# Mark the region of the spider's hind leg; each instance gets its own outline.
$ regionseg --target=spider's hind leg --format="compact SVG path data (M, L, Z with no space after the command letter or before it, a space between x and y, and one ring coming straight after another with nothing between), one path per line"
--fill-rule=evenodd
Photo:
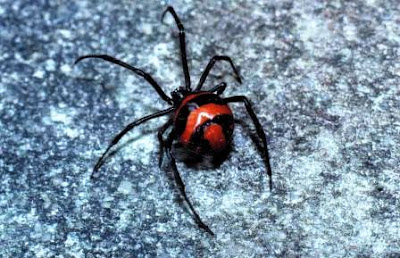
M172 154L172 144L175 137L175 133L173 129L170 133L166 142L165 150L170 163L170 165L173 171L176 184L182 196L190 209L191 210L195 220L196 224L207 232L212 235L214 235L214 234L206 224L202 222L201 218L195 210L192 204L186 194L185 187L184 183L181 177L176 165L176 161Z
M263 155L265 162L267 172L269 179L269 186L271 191L272 189L272 173L268 149L266 136L264 131L253 109L249 100L244 96L233 96L225 99L226 103L232 103L239 102L244 103L245 106L248 113L251 118L256 129L257 133L259 137L262 141L263 147Z

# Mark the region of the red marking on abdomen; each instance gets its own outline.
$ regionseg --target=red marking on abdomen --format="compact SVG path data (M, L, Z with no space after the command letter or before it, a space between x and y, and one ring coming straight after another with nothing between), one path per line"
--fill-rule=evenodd
M211 94L213 93L205 92L198 92L200 93L195 93L190 95L185 98L184 99L177 110L176 110L175 114L174 119L176 119L178 115L179 115L182 108L183 107L193 99L201 95L206 95Z
M223 129L220 125L216 124L210 124L204 131L203 137L208 141L211 147L214 151L219 151L225 149L226 145L226 140L225 135Z
M196 131L197 127L201 125L208 120L210 120L219 115L232 115L232 112L229 106L224 104L222 105L211 103L201 106L190 113L187 119L186 127L184 131L180 137L180 141L184 144L188 144L193 133Z

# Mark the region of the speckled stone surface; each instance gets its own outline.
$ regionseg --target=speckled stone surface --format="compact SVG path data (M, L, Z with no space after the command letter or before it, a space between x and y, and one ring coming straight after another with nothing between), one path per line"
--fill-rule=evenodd
M205 3L186 1L171 1L186 28L189 63L193 84L197 82L202 71L213 54L224 54L232 57L243 78L242 86L233 80L228 64L218 64L204 87L211 87L223 80L229 84L224 96L245 95L251 99L263 127L267 133L273 171L274 189L270 193L262 159L250 136L256 134L244 107L239 104L232 105L239 123L235 129L233 149L228 159L217 169L206 170L179 165L190 198L203 219L217 235L212 237L197 227L175 188L170 172L157 168L158 152L157 129L167 118L156 119L132 131L105 163L97 180L89 180L93 165L115 134L131 121L167 107L144 80L119 67L97 60L89 60L73 66L75 59L80 55L91 53L109 54L148 71L168 93L183 84L176 27L168 16L166 27L160 23L160 15L168 3L136 1L3 1L0 7L0 257L337 257L400 257L400 14L398 1L209 1Z

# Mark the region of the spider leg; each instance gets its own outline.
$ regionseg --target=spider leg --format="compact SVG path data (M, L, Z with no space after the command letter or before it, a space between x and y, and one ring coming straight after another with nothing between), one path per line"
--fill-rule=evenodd
M168 12L172 15L179 30L179 34L180 48L183 71L185 79L186 90L191 91L191 85L187 59L186 54L185 32L184 26L182 24L180 20L172 6L168 6L166 10L163 13L161 17L161 21L163 24L164 15Z
M222 82L220 83L211 89L207 91L210 92L216 92L217 95L219 95L223 93L226 88L226 86L227 86L225 82Z
M216 62L219 61L225 61L229 62L234 72L236 79L239 83L242 83L240 76L231 58L227 56L215 56L213 57L212 57L205 69L203 73L195 90L193 91L200 91L203 85L203 84L208 76L210 71L213 67Z
M177 185L180 192L193 214L196 224L207 232L212 235L214 235L214 234L206 224L202 222L201 218L195 210L193 206L188 198L186 194L185 187L176 165L176 161L171 152L171 149L173 141L175 137L175 133L173 129L169 135L167 139L166 146L165 145L167 157L169 158L170 164L173 171L176 184Z
M172 99L168 97L158 84L151 76L151 75L143 71L128 64L113 57L106 55L83 55L85 56L80 56L75 62L74 64L76 64L82 60L84 59L91 58L98 58L118 65L128 69L138 75L144 78L156 91L163 100L170 104L174 104L173 103Z
M266 137L265 133L256 115L255 114L250 102L249 101L245 96L234 96L225 99L226 103L236 102L240 102L244 103L245 106L247 111L251 118L255 126L257 133L259 137L262 141L265 161L266 165L267 173L269 177L269 186L271 191L272 189L272 170L271 170L269 154L268 149Z
M109 145L106 150L101 156L94 167L91 177L93 179L95 174L104 162L104 160L107 154L112 147L117 144L122 137L136 126L137 126L147 121L167 114L173 111L174 109L172 106L171 108L154 113L139 119L129 124L120 132L114 137L112 141Z
M163 135L168 128L169 127L172 125L173 119L171 118L158 130L158 134L157 134L160 146L159 159L159 167L161 168L164 152L163 153L165 146L165 142L163 138Z

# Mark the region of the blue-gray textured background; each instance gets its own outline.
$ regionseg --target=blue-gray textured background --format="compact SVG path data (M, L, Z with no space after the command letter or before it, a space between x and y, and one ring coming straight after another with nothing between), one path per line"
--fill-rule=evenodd
M93 181L89 180L91 169L114 135L133 120L166 107L151 87L142 79L119 67L97 60L89 60L73 67L74 60L80 55L91 53L110 54L147 71L169 92L183 83L176 28L169 16L166 27L160 23L160 16L168 2L120 1L2 1L0 7L0 257L181 257L260 257L273 256L336 257L351 256L400 257L400 179L399 175L400 149L400 13L398 0L335 1L171 1L186 28L191 75L194 84L212 55L220 54L231 55L245 81L241 86L232 79L229 65L219 63L204 87L210 87L224 79L229 85L224 95L248 95L268 136L275 190L269 191L261 157L249 135L256 133L243 107L239 104L231 105L241 123L235 128L233 152L222 166L214 170L189 168L179 163L188 194L203 219L217 235L212 237L198 229L166 172L157 167L158 144L155 131L165 118L155 120L132 131L102 167L100 177Z

